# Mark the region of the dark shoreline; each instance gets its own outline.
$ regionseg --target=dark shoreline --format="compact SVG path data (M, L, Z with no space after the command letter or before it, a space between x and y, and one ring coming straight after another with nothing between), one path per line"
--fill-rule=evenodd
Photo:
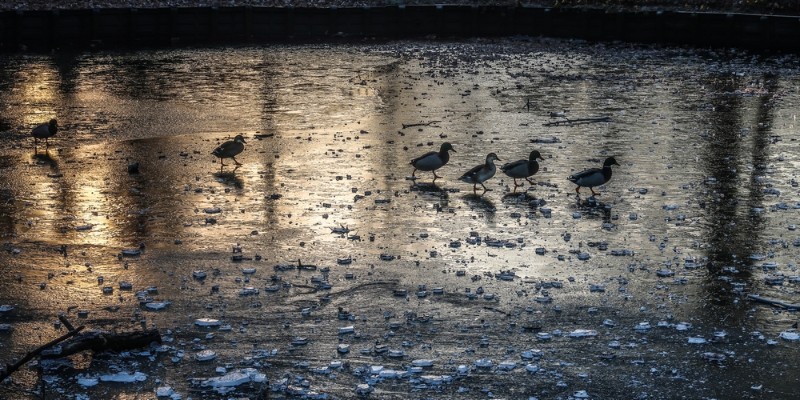
M58 49L104 49L209 45L231 45L294 41L316 41L342 38L357 39L365 38L390 39L429 37L448 38L493 37L518 35L566 38L594 41L615 41L708 47L732 47L760 51L797 52L800 48L800 18L791 16L671 11L612 11L608 9L523 7L511 6L424 5L420 6L402 6L331 8L311 7L182 7L160 8L110 8L20 11L0 11L0 51L50 51Z
M447 0L443 1L435 0L70 0L55 2L48 0L11 0L0 3L0 11L37 11L130 8L146 9L169 8L223 7L324 8L346 8L416 6L433 6L438 4L450 6L463 6L522 7L596 10L607 12L692 12L726 14L730 13L745 14L800 16L800 2L793 0L745 0L741 1L729 0Z

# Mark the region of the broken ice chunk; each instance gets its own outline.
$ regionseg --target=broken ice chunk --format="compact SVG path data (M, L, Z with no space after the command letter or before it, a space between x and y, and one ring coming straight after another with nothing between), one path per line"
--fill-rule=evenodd
M418 359L412 361L411 365L415 367L421 367L425 368L426 367L430 367L433 365L433 361L429 359Z
M101 375L99 379L104 382L118 382L123 383L142 382L147 379L147 375L141 372L136 372L132 374L125 372L120 372L115 374L111 374Z
M266 381L266 375L258 372L255 368L246 368L241 370L236 370L219 377L209 378L202 382L202 386L208 386L217 388L238 386L245 383L254 382L258 383Z
M79 375L77 381L78 384L84 387L91 387L95 386L99 383L99 379L95 377L88 377Z
M638 332L645 332L651 329L651 326L649 322L640 322L633 328Z
M212 350L202 350L195 354L195 359L202 362L205 361L210 361L215 359L217 355L215 354L217 353Z
M789 331L785 331L781 332L779 336L783 339L789 341L796 341L800 340L800 333L794 330L787 330Z
M174 392L173 388L169 386L161 386L156 389L156 396L159 397L169 397L173 396Z
M210 318L199 318L194 321L194 324L198 326L202 326L211 327L219 326L221 324L219 320Z
M150 310L161 310L167 307L171 303L167 301L163 301L165 302L149 302L145 303L145 307Z
M584 329L576 329L569 334L569 337L574 338L594 337L598 335L598 332L594 330Z

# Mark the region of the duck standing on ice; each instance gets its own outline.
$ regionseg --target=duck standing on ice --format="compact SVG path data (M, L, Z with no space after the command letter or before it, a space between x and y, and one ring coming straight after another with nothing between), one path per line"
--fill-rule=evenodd
M479 165L471 169L464 174L459 179L464 182L473 184L473 192L477 192L477 184L481 184L485 193L488 190L483 183L494 176L496 172L496 167L493 161L501 161L495 153L489 153L484 164Z
M449 151L455 151L449 142L446 142L441 145L439 152L429 152L411 160L410 164L414 167L414 171L412 173L412 179L416 179L415 173L418 170L434 173L434 180L441 177L434 172L449 162Z
M220 163L221 167L225 165L223 162L223 158L231 158L237 166L242 164L235 159L235 156L239 154L244 150L244 146L245 142L243 135L240 134L235 137L234 140L225 142L212 151L211 155L212 154L220 159Z
M594 192L593 187L600 186L608 182L612 176L612 172L611 165L619 165L614 157L608 157L604 162L602 168L591 168L569 176L567 179L577 185L576 192L579 196L581 187L589 187L593 195L598 195L598 193Z
M46 143L46 150L49 146L48 138L53 136L57 133L58 129L57 120L52 118L48 123L41 124L32 129L31 134L34 139L34 145L35 151L38 144L38 139L44 139Z
M520 160L505 164L500 169L508 176L514 179L514 190L523 184L517 184L517 179L526 179L532 186L533 184L529 178L539 171L539 165L536 159L544 160L538 150L530 151L529 160Z

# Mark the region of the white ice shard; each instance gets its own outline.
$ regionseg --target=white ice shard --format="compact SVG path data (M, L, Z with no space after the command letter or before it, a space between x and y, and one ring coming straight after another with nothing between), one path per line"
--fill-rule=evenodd
M246 369L234 370L222 376L210 378L202 382L202 386L208 386L217 388L238 386L245 383L254 382L258 383L266 381L266 375L253 368L244 368Z
M91 387L96 386L99 382L98 378L96 377L79 376L77 379L77 383L82 386L85 387Z
M418 360L413 360L411 364L416 367L430 367L433 365L433 361L429 359L416 359Z
M126 372L122 372L111 374L101 375L99 379L104 382L118 382L123 383L142 382L147 379L147 375L141 372L136 372L132 374Z
M598 335L598 333L596 330L584 329L576 329L569 334L569 337L574 338L594 337Z
M220 326L220 321L216 319L208 318L199 318L194 321L194 324L198 326L206 326L211 327L216 326Z
M195 355L195 359L198 361L207 361L214 360L217 356L216 352L212 350L204 350L197 352Z
M781 332L779 336L783 339L789 341L795 341L800 340L800 335L797 331L791 330L787 330L789 331L785 331Z
M173 388L169 386L161 386L156 389L156 396L159 397L169 397L173 396L174 392Z

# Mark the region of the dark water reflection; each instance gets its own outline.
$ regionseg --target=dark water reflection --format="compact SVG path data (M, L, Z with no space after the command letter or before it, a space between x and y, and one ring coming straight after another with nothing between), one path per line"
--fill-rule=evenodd
M778 338L798 318L793 314L746 301L749 292L797 304L797 236L791 225L798 224L796 122L800 62L794 57L756 58L746 54L508 39L496 41L210 49L141 52L10 56L0 60L0 227L5 249L0 255L6 285L0 288L0 303L16 307L0 321L15 324L12 333L0 337L0 358L9 361L58 334L51 323L58 312L88 310L87 325L124 330L147 324L172 331L161 361L138 360L151 378L129 387L80 387L69 370L54 385L75 393L133 398L153 391L157 378L186 394L199 389L189 378L214 376L216 365L252 365L250 349L278 349L265 371L273 383L287 374L302 375L317 389L345 399L367 378L352 372L367 364L403 369L414 359L434 359L435 366L424 373L455 375L457 366L485 358L518 362L513 372L473 369L469 377L430 390L407 380L373 383L385 398L403 398L410 389L435 398L476 398L488 391L507 398L565 398L582 389L599 398L791 398L797 385L798 342ZM477 193L456 178L492 151L505 160L524 159L533 148L546 155L534 184L518 187L500 172ZM577 196L566 177L613 154L621 164L597 197ZM408 180L410 159L447 140L457 149L437 180ZM210 151L239 133L248 137L241 167L221 166ZM34 125L55 117L62 128L46 152L34 152L28 133ZM550 126L549 112L567 109L569 118L610 117L612 122ZM172 302L166 311L147 311L135 292L157 285L157 299ZM350 363L336 378L295 367L299 361L322 367L336 358ZM519 353L532 347L544 350L539 373L526 372ZM200 317L218 318L233 326L231 331L204 331L191 324ZM368 351L377 341L407 353L396 360ZM191 357L201 346L217 350L219 363L198 363ZM274 269L277 264L296 264L298 259L318 270ZM597 337L576 339L567 336L575 329L594 329ZM88 374L107 373L106 361L92 361ZM722 365L704 360L703 352L725 355ZM336 335L338 327L353 324L358 335ZM766 276L784 275L784 285L765 285ZM295 335L311 338L305 348L289 344ZM143 248L140 257L121 257L122 249ZM353 345L349 356L335 353L340 342ZM337 319L339 306L355 315L350 321ZM258 296L239 295L249 285L260 290ZM249 397L261 389L253 385L238 390ZM646 333L632 329L643 321L654 327ZM22 381L32 388L36 378L29 370ZM203 281L192 277L196 269L210 273ZM708 339L706 344L688 344L689 337ZM139 173L129 174L127 165L139 162ZM514 279L499 278L500 271L514 271ZM120 282L131 282L135 290L120 290ZM551 340L536 339L541 332L553 333Z

